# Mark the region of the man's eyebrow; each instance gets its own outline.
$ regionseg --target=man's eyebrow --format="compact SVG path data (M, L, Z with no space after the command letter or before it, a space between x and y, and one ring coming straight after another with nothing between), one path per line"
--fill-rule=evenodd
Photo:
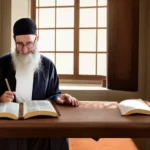
M18 41L18 42L15 43L22 43L23 45L23 42Z
M35 42L30 40L25 43ZM15 42L18 43L23 43L25 42L17 41L19 42Z
M30 41L32 40L28 41L25 43L33 42L35 41Z

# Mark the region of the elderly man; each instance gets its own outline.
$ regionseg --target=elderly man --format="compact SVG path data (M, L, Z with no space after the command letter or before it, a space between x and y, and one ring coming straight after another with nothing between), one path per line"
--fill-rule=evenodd
M7 102L12 101L20 103L27 101L36 100L48 99L53 101L59 104L69 104L73 106L78 106L78 100L70 95L68 94L62 94L59 88L59 81L56 69L54 65L51 60L43 56L38 52L38 48L37 43L39 38L37 34L36 35L37 28L33 20L26 18L22 18L15 22L13 29L14 36L14 40L16 45L15 51L0 57L0 102ZM68 150L69 148L67 138L42 138L40 139L36 138L28 139L0 139L0 149L7 150L11 149L16 150ZM8 91L5 81L5 78L7 78L9 82L12 91Z

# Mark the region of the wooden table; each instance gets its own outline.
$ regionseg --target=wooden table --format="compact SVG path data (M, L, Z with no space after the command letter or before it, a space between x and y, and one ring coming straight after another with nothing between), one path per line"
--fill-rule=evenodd
M61 114L60 118L34 118L26 120L9 120L0 119L0 137L8 137L6 138L15 137L87 137L92 138L113 137L128 137L132 138L136 137L150 137L150 116L141 115L127 116L125 117L121 116L115 102L102 102L94 101L96 102L86 101L81 101L79 107L61 106L57 106Z

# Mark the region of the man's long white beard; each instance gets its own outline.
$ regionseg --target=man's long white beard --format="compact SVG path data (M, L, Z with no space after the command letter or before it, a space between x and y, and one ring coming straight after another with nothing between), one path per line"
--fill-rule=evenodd
M14 67L16 71L25 71L29 69L29 70L38 71L40 70L40 64L41 60L40 58L40 54L36 49L34 53L31 53L26 56L25 57L22 53L18 53L15 49L15 52L12 52L12 56Z

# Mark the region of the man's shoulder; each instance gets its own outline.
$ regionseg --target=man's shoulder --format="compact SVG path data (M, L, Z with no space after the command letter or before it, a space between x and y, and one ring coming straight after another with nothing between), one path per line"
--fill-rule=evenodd
M8 54L5 54L1 56L0 57L0 62L5 62L9 61L9 63L12 58L10 53L6 53Z
M54 65L52 61L47 57L43 55L41 55L41 59L44 64Z
M48 71L48 69L51 73L53 70L56 70L55 64L51 61L53 60L51 60L45 56L43 55L41 55L41 58L42 68L44 71Z

